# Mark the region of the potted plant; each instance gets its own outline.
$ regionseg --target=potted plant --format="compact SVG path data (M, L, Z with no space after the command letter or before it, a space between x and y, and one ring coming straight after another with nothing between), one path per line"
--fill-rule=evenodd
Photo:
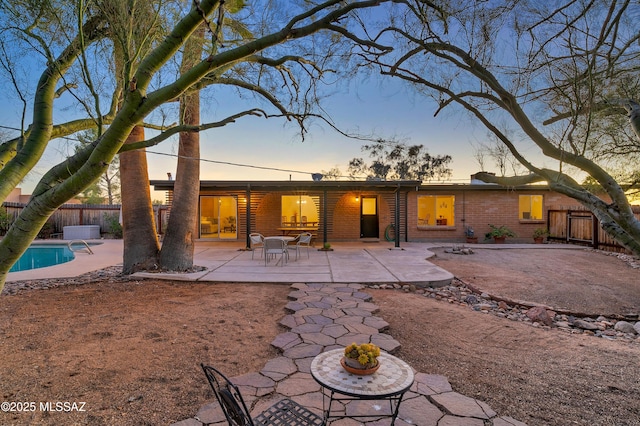
M478 238L479 237L475 236L474 231L472 227L468 226L467 228L466 226L465 232L466 242L469 243L474 243L474 244L478 242Z
M544 237L549 234L549 230L546 228L536 228L534 231L532 236L534 240L534 243L538 244L542 244L544 240Z
M353 374L364 375L373 374L379 367L379 363L377 358L380 354L380 349L377 345L370 343L364 343L359 345L353 342L350 346L345 347L344 356L341 362L344 369Z
M489 239L493 238L495 243L504 243L507 237L516 237L517 235L511 230L504 225L498 226L493 225L489 224L491 230L485 234L485 239Z
M325 242L322 248L318 249L320 251L333 251L332 247L331 249L331 244L329 242Z

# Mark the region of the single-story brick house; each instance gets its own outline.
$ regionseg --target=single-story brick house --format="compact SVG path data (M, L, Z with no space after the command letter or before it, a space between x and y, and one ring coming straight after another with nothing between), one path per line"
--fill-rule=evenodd
M550 190L545 185L530 185L510 188L472 181L468 184L423 184L417 181L200 181L199 227L197 234L201 240L223 240L248 241L250 232L259 232L265 235L293 234L306 230L316 234L319 242L362 241L393 239L398 234L397 242L465 241L465 232L470 226L482 242L485 233L489 231L489 224L506 225L519 236L512 241L530 242L534 229L547 226L547 212L551 209L563 209L579 206L576 201ZM151 180L151 184L155 190L172 192L175 181L170 180ZM396 231L388 225L396 223L400 225Z

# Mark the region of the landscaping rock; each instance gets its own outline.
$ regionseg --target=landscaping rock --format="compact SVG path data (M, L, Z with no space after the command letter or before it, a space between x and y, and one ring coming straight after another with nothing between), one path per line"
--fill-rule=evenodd
M479 301L477 297L473 295L469 295L465 297L464 301L469 304L471 305L475 305L478 304L478 300Z
M515 321L527 323L535 327L546 326L555 326L560 331L594 336L609 339L626 339L640 343L640 323L632 320L620 321L600 315L595 318L585 317L580 318L566 313L558 314L554 311L543 306L523 306L514 301L508 303L504 300L495 301L489 293L485 292L480 294L474 291L460 280L456 279L451 285L435 288L426 286L420 294L430 298L469 307L476 311ZM371 285L371 288L399 289L402 287ZM617 329L613 327L621 322L625 322L631 326L619 325Z
M541 306L535 306L527 311L526 316L531 319L531 321L540 323L549 326L553 325L553 318L549 316L545 307Z
M617 331L623 332L624 333L637 334L637 330L634 327L634 325L626 321L619 321L615 324L614 329Z
M573 326L584 330L590 330L590 331L599 329L598 325L593 322L591 322L584 320L578 319L573 322Z

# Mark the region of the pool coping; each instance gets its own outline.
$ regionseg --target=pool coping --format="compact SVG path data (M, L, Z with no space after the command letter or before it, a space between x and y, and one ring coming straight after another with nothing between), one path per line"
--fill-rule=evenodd
M6 282L56 278L72 278L86 273L116 265L122 264L123 240L111 240L95 239L85 241L89 244L95 244L90 247L94 254L90 254L83 250L74 252L76 258L71 261L52 266L16 272L8 273ZM76 240L35 240L31 245L66 245L70 242Z

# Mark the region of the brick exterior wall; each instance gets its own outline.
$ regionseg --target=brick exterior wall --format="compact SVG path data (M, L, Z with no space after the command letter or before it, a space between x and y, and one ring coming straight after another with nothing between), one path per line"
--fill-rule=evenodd
M442 189L431 191L426 187L417 192L409 192L408 203L408 241L465 241L465 226L473 227L479 242L491 243L492 241L484 240L484 234L490 230L489 223L498 226L504 225L515 232L519 237L507 239L512 242L531 242L534 229L547 226L547 210L569 206L578 207L577 201L558 193L552 192L545 188L509 189ZM417 199L419 195L455 195L455 222L452 226L442 227L418 227L417 208ZM543 195L543 220L519 220L519 195Z
M419 242L456 241L465 242L465 226L471 226L480 242L492 243L484 240L484 234L490 230L488 224L505 225L514 231L519 237L508 239L512 242L532 242L531 236L535 228L547 226L547 210L552 209L580 208L577 201L544 188L510 189L460 185L459 189L454 186L426 186L417 191L401 194L401 241ZM360 202L356 197L376 195L375 191L358 192L343 190L335 190L328 193L327 213L328 231L327 238L329 242L360 240ZM291 195L291 192L270 192L256 191L251 194L252 216L252 232L259 232L265 235L279 235L281 224L281 195ZM455 222L447 226L418 227L417 199L419 195L439 195L455 197L454 210ZM539 221L529 221L519 220L518 195L543 195L543 219ZM378 193L379 239L384 240L386 227L394 221L395 195L389 191ZM236 196L238 200L238 222L237 240L243 241L246 237L246 191L217 191L213 193L205 193L201 195L227 195ZM321 210L317 241L321 241L323 234L323 213Z
M339 198L334 207L333 214L333 232L328 235L329 241L341 241L356 240L360 238L360 199L356 200L359 194L352 192L348 192Z
M271 193L266 195L260 200L254 200L258 203L258 207L256 211L256 229L252 232L258 232L264 235L279 235L280 233L277 228L281 227L281 193Z

